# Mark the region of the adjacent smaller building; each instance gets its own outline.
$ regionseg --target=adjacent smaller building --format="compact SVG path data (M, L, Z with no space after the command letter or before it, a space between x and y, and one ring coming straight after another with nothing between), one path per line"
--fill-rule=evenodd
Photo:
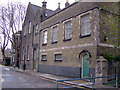
M10 62L12 66L15 66L19 68L20 60L21 60L20 57L20 52L21 46L20 48L21 44L21 31L19 31L15 33L14 38L16 38L12 40L14 41L12 46L11 47L11 62Z

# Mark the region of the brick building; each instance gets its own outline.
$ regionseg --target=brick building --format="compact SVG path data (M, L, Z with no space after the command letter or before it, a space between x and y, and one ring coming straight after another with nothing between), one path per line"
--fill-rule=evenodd
M90 77L95 75L95 69L96 61L103 53L106 47L109 51L113 50L113 46L112 44L108 44L106 40L105 41L106 36L103 32L103 27L107 27L104 24L100 25L100 15L108 14L108 12L104 12L104 5L110 4L108 3L102 3L90 2L92 3L84 2L75 2L70 5L67 1L65 4L65 8L61 10L60 7L60 3L55 11L50 10L46 8L46 3L48 3L44 1L42 7L39 7L30 3L29 3L25 19L23 26L22 36L21 55L21 66L26 63L26 69L38 71L44 73L49 73L57 75L60 75L68 77ZM102 10L98 9L102 7Z

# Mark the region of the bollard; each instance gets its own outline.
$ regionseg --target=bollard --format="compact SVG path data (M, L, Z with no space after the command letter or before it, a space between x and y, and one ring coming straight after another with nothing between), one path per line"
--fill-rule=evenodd
M56 81L56 90L58 90L58 81Z
M116 75L116 89L118 89L118 75Z

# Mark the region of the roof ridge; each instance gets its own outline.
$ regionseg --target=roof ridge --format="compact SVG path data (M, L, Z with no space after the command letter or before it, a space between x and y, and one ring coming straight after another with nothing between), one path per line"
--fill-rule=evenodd
M43 8L42 7L34 4L30 4L39 8ZM55 10L53 10L46 8L48 10L53 11Z

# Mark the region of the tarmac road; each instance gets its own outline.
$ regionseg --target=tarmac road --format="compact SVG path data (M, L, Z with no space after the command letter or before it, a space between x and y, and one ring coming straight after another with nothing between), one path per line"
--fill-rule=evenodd
M45 79L44 78L31 75L19 72L13 71L15 70L10 70L9 68L3 67L2 68L2 75L0 75L1 76L2 76L0 80L1 80L2 84L2 88L56 88L56 82L55 82ZM66 87L66 85L60 85L59 83L59 87L64 88L62 87Z

